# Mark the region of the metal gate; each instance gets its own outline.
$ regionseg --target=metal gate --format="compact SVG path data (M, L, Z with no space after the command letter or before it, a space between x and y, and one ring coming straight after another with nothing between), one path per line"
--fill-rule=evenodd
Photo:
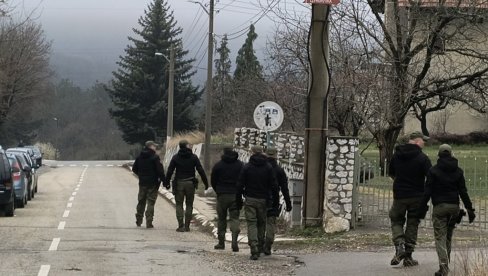
M387 176L386 172L382 172L377 161L370 161L357 154L356 160L355 181L353 197L355 223L354 226L369 225L383 227L390 227L389 210L393 202L393 180ZM474 223L468 224L467 218L464 218L462 222L458 227L462 229L483 230L488 230L488 160L480 160L475 157L468 157L464 156L459 158L459 165L464 170L467 188L475 209L476 209L476 218ZM433 206L430 206L426 219L422 221L421 226L428 227L432 227L431 212Z

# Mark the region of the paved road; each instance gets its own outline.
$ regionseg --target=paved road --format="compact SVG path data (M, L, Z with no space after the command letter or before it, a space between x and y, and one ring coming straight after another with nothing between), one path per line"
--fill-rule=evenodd
M46 161L47 165L39 179L39 194L23 209L17 209L15 218L0 217L1 246L0 251L0 275L173 275L225 275L202 262L202 251L212 249L214 241L209 235L194 231L187 233L175 233L176 223L174 216L174 207L160 197L156 205L155 229L136 228L134 214L136 202L137 183L127 170L120 167L124 162L60 162L55 166L54 162Z

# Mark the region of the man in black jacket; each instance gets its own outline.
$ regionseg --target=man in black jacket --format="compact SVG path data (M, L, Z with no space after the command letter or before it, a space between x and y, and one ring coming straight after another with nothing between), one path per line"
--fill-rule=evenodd
M258 260L261 249L264 244L266 217L266 213L267 207L271 207L273 203L272 195L278 191L276 177L272 167L268 162L266 157L263 153L263 148L260 146L253 146L251 150L253 154L250 158L249 163L244 166L239 177L237 192L237 201L239 209L242 208L242 194L245 198L245 214L248 230L248 242L251 252L251 260Z
M177 232L186 232L190 231L190 223L192 218L194 197L198 182L195 176L195 170L198 172L205 186L206 191L208 188L208 182L207 177L198 157L193 153L187 140L181 140L179 143L179 151L172 159L169 164L165 186L169 188L173 173L176 169L175 177L173 183L173 190L175 195L176 207L176 214L178 225ZM183 209L183 200L186 204L186 210Z
M285 207L286 212L290 212L292 210L292 206L289 193L288 184L288 179L285 172L283 168L278 165L277 160L277 150L274 148L269 148L265 151L268 158L268 161L271 165L275 173L278 185L278 189L273 195L273 205L267 210L266 227L265 242L263 250L265 255L271 255L271 247L274 242L275 234L276 220L279 215L281 210L280 201L279 190L282 194L285 202L286 208Z
M227 213L229 213L230 227L232 234L232 249L234 253L239 251L237 238L240 232L239 218L240 212L236 203L237 183L240 172L243 166L242 162L238 160L238 153L233 150L232 146L224 146L223 150L223 154L220 161L213 167L211 175L211 184L217 195L218 234L218 244L213 248L218 249L225 249L225 236L227 225Z
M392 240L395 246L396 251L390 265L398 265L403 260L404 266L415 266L419 263L411 257L415 248L418 232L418 226L420 222L419 213L424 192L425 179L428 172L431 167L430 159L421 151L426 141L430 138L425 136L420 132L414 132L409 135L409 143L397 146L394 154L391 160L388 173L394 179L393 188L393 204L390 210L389 215L391 222L392 236Z
M146 228L154 228L152 223L154 215L154 207L157 197L159 187L161 182L165 180L164 169L156 152L157 144L152 141L147 141L144 148L133 164L132 171L139 177L139 187L138 200L136 216L136 225L140 228L144 216L144 212L147 202L147 209L145 213L146 219Z
M421 212L420 216L425 217L428 209L427 203L431 198L433 206L432 218L434 229L436 249L438 256L440 269L434 274L437 276L443 276L448 275L451 249L451 241L456 222L460 221L460 217L459 198L461 198L469 216L469 223L473 222L475 218L475 211L467 191L463 170L458 167L458 160L452 156L452 150L449 145L444 144L439 147L438 160L437 164L430 169L427 178Z

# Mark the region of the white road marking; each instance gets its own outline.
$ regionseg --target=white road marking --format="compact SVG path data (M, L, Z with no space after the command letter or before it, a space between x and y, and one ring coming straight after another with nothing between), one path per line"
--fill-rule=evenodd
M89 167L89 165L85 165L87 164L83 165L83 167ZM85 168L85 170L86 170L86 169Z
M69 216L70 211L69 210L65 210L63 214L64 219L65 218Z
M112 164L108 165L106 166L108 167L114 167L114 165L110 165Z
M72 196L76 196L77 192L73 192L72 195Z
M60 167L64 167L64 165L60 164L56 166Z
M73 202L72 204L71 202L67 204L67 208L71 208L73 204Z
M117 166L117 167L121 167L124 166L120 164L118 165Z
M50 246L49 251L57 251L58 246L60 242L60 238L54 238Z
M75 164L72 164L68 166L72 167L77 167L77 165Z
M101 164L97 164L96 167L101 167L102 165Z
M48 276L50 269L50 265L41 265L41 267L39 271L38 276Z
M78 191L79 190L79 186L75 188L75 191Z
M74 197L70 197L69 200L69 201L73 201L74 199Z
M65 221L61 221L58 226L58 230L64 230L66 223Z

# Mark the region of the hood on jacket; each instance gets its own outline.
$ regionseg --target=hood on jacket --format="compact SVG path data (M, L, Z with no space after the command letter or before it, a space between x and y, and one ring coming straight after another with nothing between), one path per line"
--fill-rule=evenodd
M439 169L443 171L448 172L456 171L458 167L458 160L455 158L449 155L447 156L440 156L440 158L438 160L437 165L439 168Z
M155 151L150 148L146 147L141 151L141 152L140 156L144 159L152 158L156 153Z
M193 153L191 149L187 148L180 148L178 152L178 156L182 157L183 158L188 158L192 157Z
M238 160L238 153L234 151L227 151L221 156L221 160L227 163L232 163Z
M396 153L399 158L403 160L407 160L412 159L416 157L421 153L421 149L418 145L414 144L403 144L405 145L400 145L396 147Z
M249 163L250 163L256 166L265 166L268 161L266 156L261 153L256 153L250 157Z

